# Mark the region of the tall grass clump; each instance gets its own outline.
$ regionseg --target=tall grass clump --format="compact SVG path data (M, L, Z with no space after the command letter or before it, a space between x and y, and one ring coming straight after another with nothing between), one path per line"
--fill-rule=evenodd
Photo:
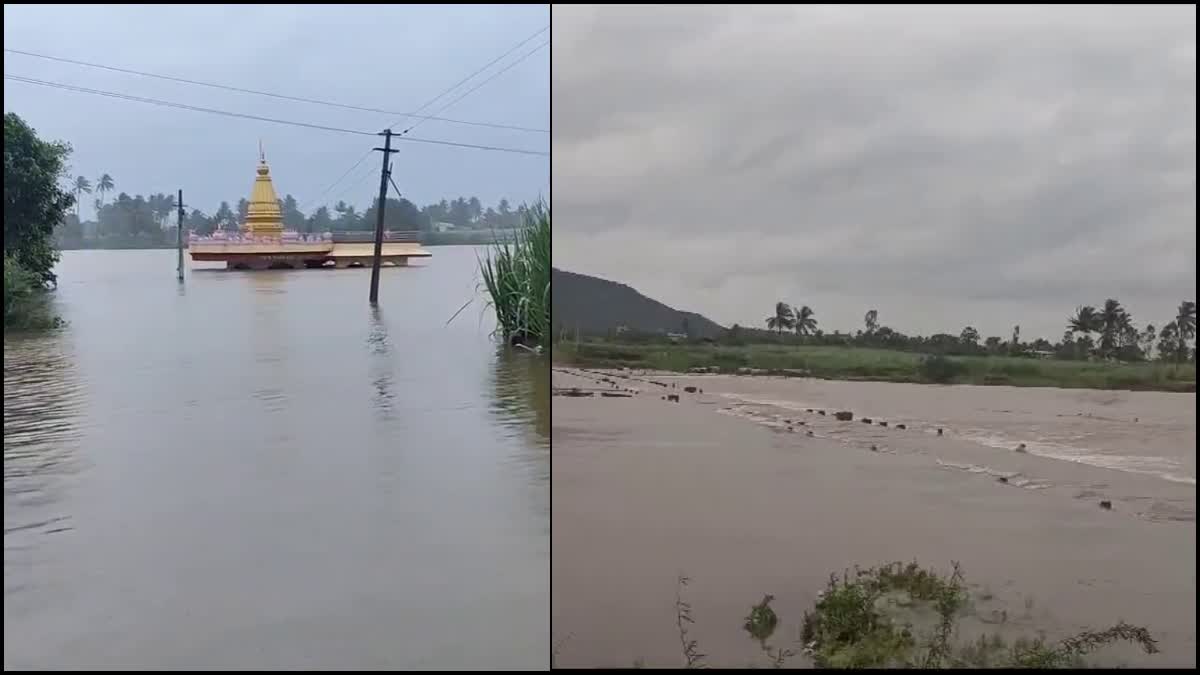
M511 242L503 243L497 240L479 263L483 283L489 296L489 305L495 310L499 332L510 345L548 347L550 335L551 233L551 217L549 208L540 203L530 208L525 221Z

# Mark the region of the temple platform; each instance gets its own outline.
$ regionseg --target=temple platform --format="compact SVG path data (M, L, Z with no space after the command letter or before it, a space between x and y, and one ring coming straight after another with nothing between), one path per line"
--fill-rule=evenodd
M372 243L348 243L329 241L306 242L288 241L263 242L259 241L227 241L194 239L188 244L192 261L225 262L228 269L280 269L371 267L375 247ZM432 255L417 242L385 242L382 247L381 258L383 265L406 266L411 258L426 258Z

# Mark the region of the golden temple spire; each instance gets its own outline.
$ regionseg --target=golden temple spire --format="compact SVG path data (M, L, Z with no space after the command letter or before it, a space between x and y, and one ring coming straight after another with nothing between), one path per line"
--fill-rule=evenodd
M266 162L261 140L259 144L260 157L256 171L257 175L250 196L245 224L248 234L253 237L268 237L277 238L281 236L283 230L282 215L277 196L269 172L269 168Z

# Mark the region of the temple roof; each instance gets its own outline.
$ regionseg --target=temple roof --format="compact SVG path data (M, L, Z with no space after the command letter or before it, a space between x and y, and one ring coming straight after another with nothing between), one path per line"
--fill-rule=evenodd
M270 171L260 145L260 158L256 171L257 175L253 185L248 205L246 220L246 228L251 235L278 235L283 231L282 215L277 196L270 175Z

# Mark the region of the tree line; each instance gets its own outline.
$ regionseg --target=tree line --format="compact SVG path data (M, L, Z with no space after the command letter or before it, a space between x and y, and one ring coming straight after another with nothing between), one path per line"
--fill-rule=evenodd
M909 336L879 324L879 312L873 308L864 315L864 329L852 333L826 333L819 329L815 311L805 304L795 308L785 302L777 302L773 313L765 319L766 331L734 325L728 330L724 341L737 344L755 341L771 335L776 342L782 340L785 332L794 333L798 341L807 344L872 347L953 355L1000 355L1023 356L1043 355L1063 359L1093 359L1131 361L1159 360L1180 362L1187 361L1195 362L1196 306L1194 301L1181 302L1174 317L1158 328L1149 323L1139 330L1131 314L1117 299L1107 299L1099 308L1090 305L1078 307L1068 318L1062 338L1057 343L1041 338L1026 342L1021 341L1019 325L1014 327L1009 340L994 335L983 340L978 330L971 326L964 327L957 335L944 333L927 336Z
M115 191L115 180L105 172L93 182L84 176L75 176L70 183L75 213L65 213L57 233L60 243L66 246L85 240L139 240L171 243L176 225L176 197L172 194L131 195L122 191L111 199L106 198ZM485 208L478 197L460 197L419 207L407 199L387 198L383 224L386 230L433 232L447 224L457 230L493 231L513 229L523 223L530 212L525 204L515 207L506 199ZM278 201L284 228L304 233L319 233L331 231L369 231L375 228L379 198L373 199L370 207L361 212L352 204L340 200L331 207L322 205L306 215L293 195L288 194ZM242 198L235 202L222 201L212 213L193 208L185 215L184 228L200 235L208 235L219 229L237 231L245 220L249 205L248 199ZM88 194L94 194L95 220L81 221L80 204Z

